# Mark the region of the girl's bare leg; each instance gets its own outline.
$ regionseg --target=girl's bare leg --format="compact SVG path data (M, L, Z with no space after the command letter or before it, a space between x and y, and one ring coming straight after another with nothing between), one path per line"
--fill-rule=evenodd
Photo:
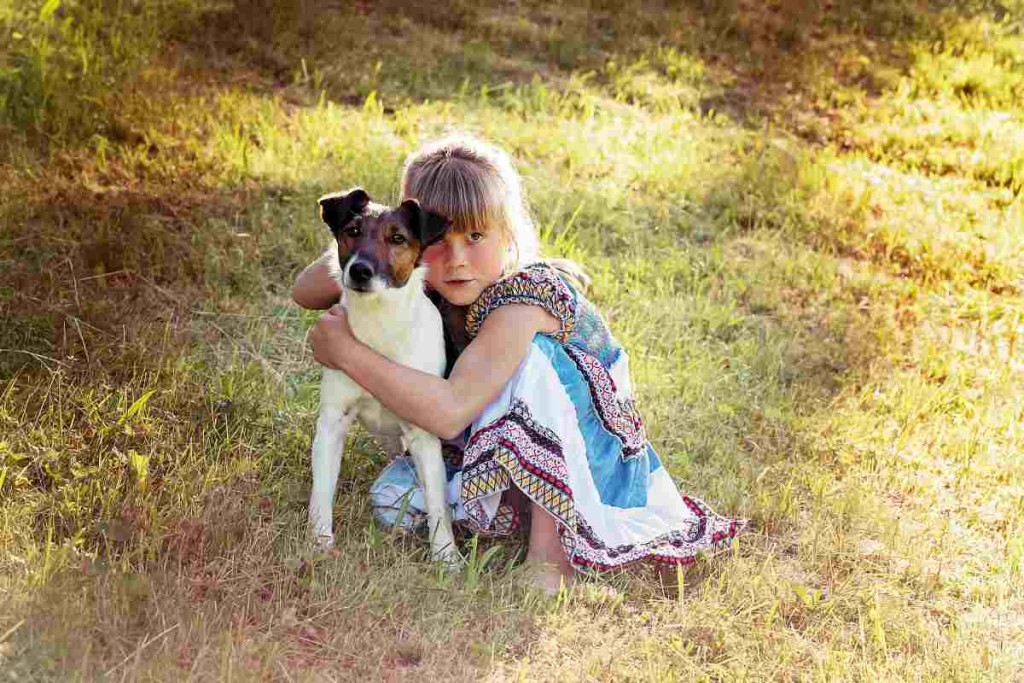
M526 561L532 569L532 583L550 595L556 594L563 582L566 587L571 586L574 578L574 569L563 551L554 518L540 506L531 502L531 523L529 539L529 548Z

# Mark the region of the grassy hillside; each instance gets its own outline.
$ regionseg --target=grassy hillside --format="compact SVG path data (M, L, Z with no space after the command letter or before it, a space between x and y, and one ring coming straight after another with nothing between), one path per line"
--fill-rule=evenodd
M869 680L1014 680L1024 666L1024 9L1021 1L607 0L479 4L327 1L0 2L0 668L13 680ZM590 294L627 348L650 437L681 488L753 524L728 554L689 570L678 593L644 572L587 578L569 594L547 603L526 590L517 571L519 544L466 539L471 569L453 578L424 560L424 543L373 526L365 493L386 459L364 434L354 436L341 473L336 551L316 555L302 541L319 373L303 337L315 317L287 299L292 278L329 240L315 213L316 196L359 183L381 199L395 199L402 159L424 141L454 127L489 137L514 154L549 255L575 257L595 276Z

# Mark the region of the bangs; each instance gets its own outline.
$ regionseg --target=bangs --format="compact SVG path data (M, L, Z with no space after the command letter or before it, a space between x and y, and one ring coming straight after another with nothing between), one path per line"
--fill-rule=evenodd
M508 230L509 218L506 214L504 185L499 178L488 178L475 166L456 158L446 158L439 163L419 165L409 169L403 191L404 198L415 198L423 208L438 214L451 221L451 229L457 233L499 231L504 235Z

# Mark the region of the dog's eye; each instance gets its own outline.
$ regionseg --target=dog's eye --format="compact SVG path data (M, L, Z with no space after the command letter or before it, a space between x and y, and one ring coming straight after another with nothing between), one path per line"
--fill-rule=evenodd
M389 242L394 245L400 245L404 244L408 241L405 236L399 233L394 233L389 238Z
M346 236L355 238L361 236L361 230L359 226L349 226L343 231Z

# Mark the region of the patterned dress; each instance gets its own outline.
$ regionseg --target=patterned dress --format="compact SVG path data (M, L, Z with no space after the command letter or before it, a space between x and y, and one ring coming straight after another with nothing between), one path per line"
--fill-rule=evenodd
M449 495L454 517L478 533L509 534L518 529L522 514L504 493L516 489L556 518L564 552L575 567L608 570L645 560L676 564L693 562L698 554L724 546L744 527L745 521L719 516L700 500L681 494L647 439L631 393L627 355L592 304L552 267L538 262L489 286L467 311L467 334L472 340L491 311L510 303L541 305L561 322L558 333L537 335L526 358L495 401L484 410L458 442L447 444L446 452L456 455L450 469ZM423 520L423 501L414 470L407 458L398 458L382 474L370 491L375 514L383 523L416 526Z

